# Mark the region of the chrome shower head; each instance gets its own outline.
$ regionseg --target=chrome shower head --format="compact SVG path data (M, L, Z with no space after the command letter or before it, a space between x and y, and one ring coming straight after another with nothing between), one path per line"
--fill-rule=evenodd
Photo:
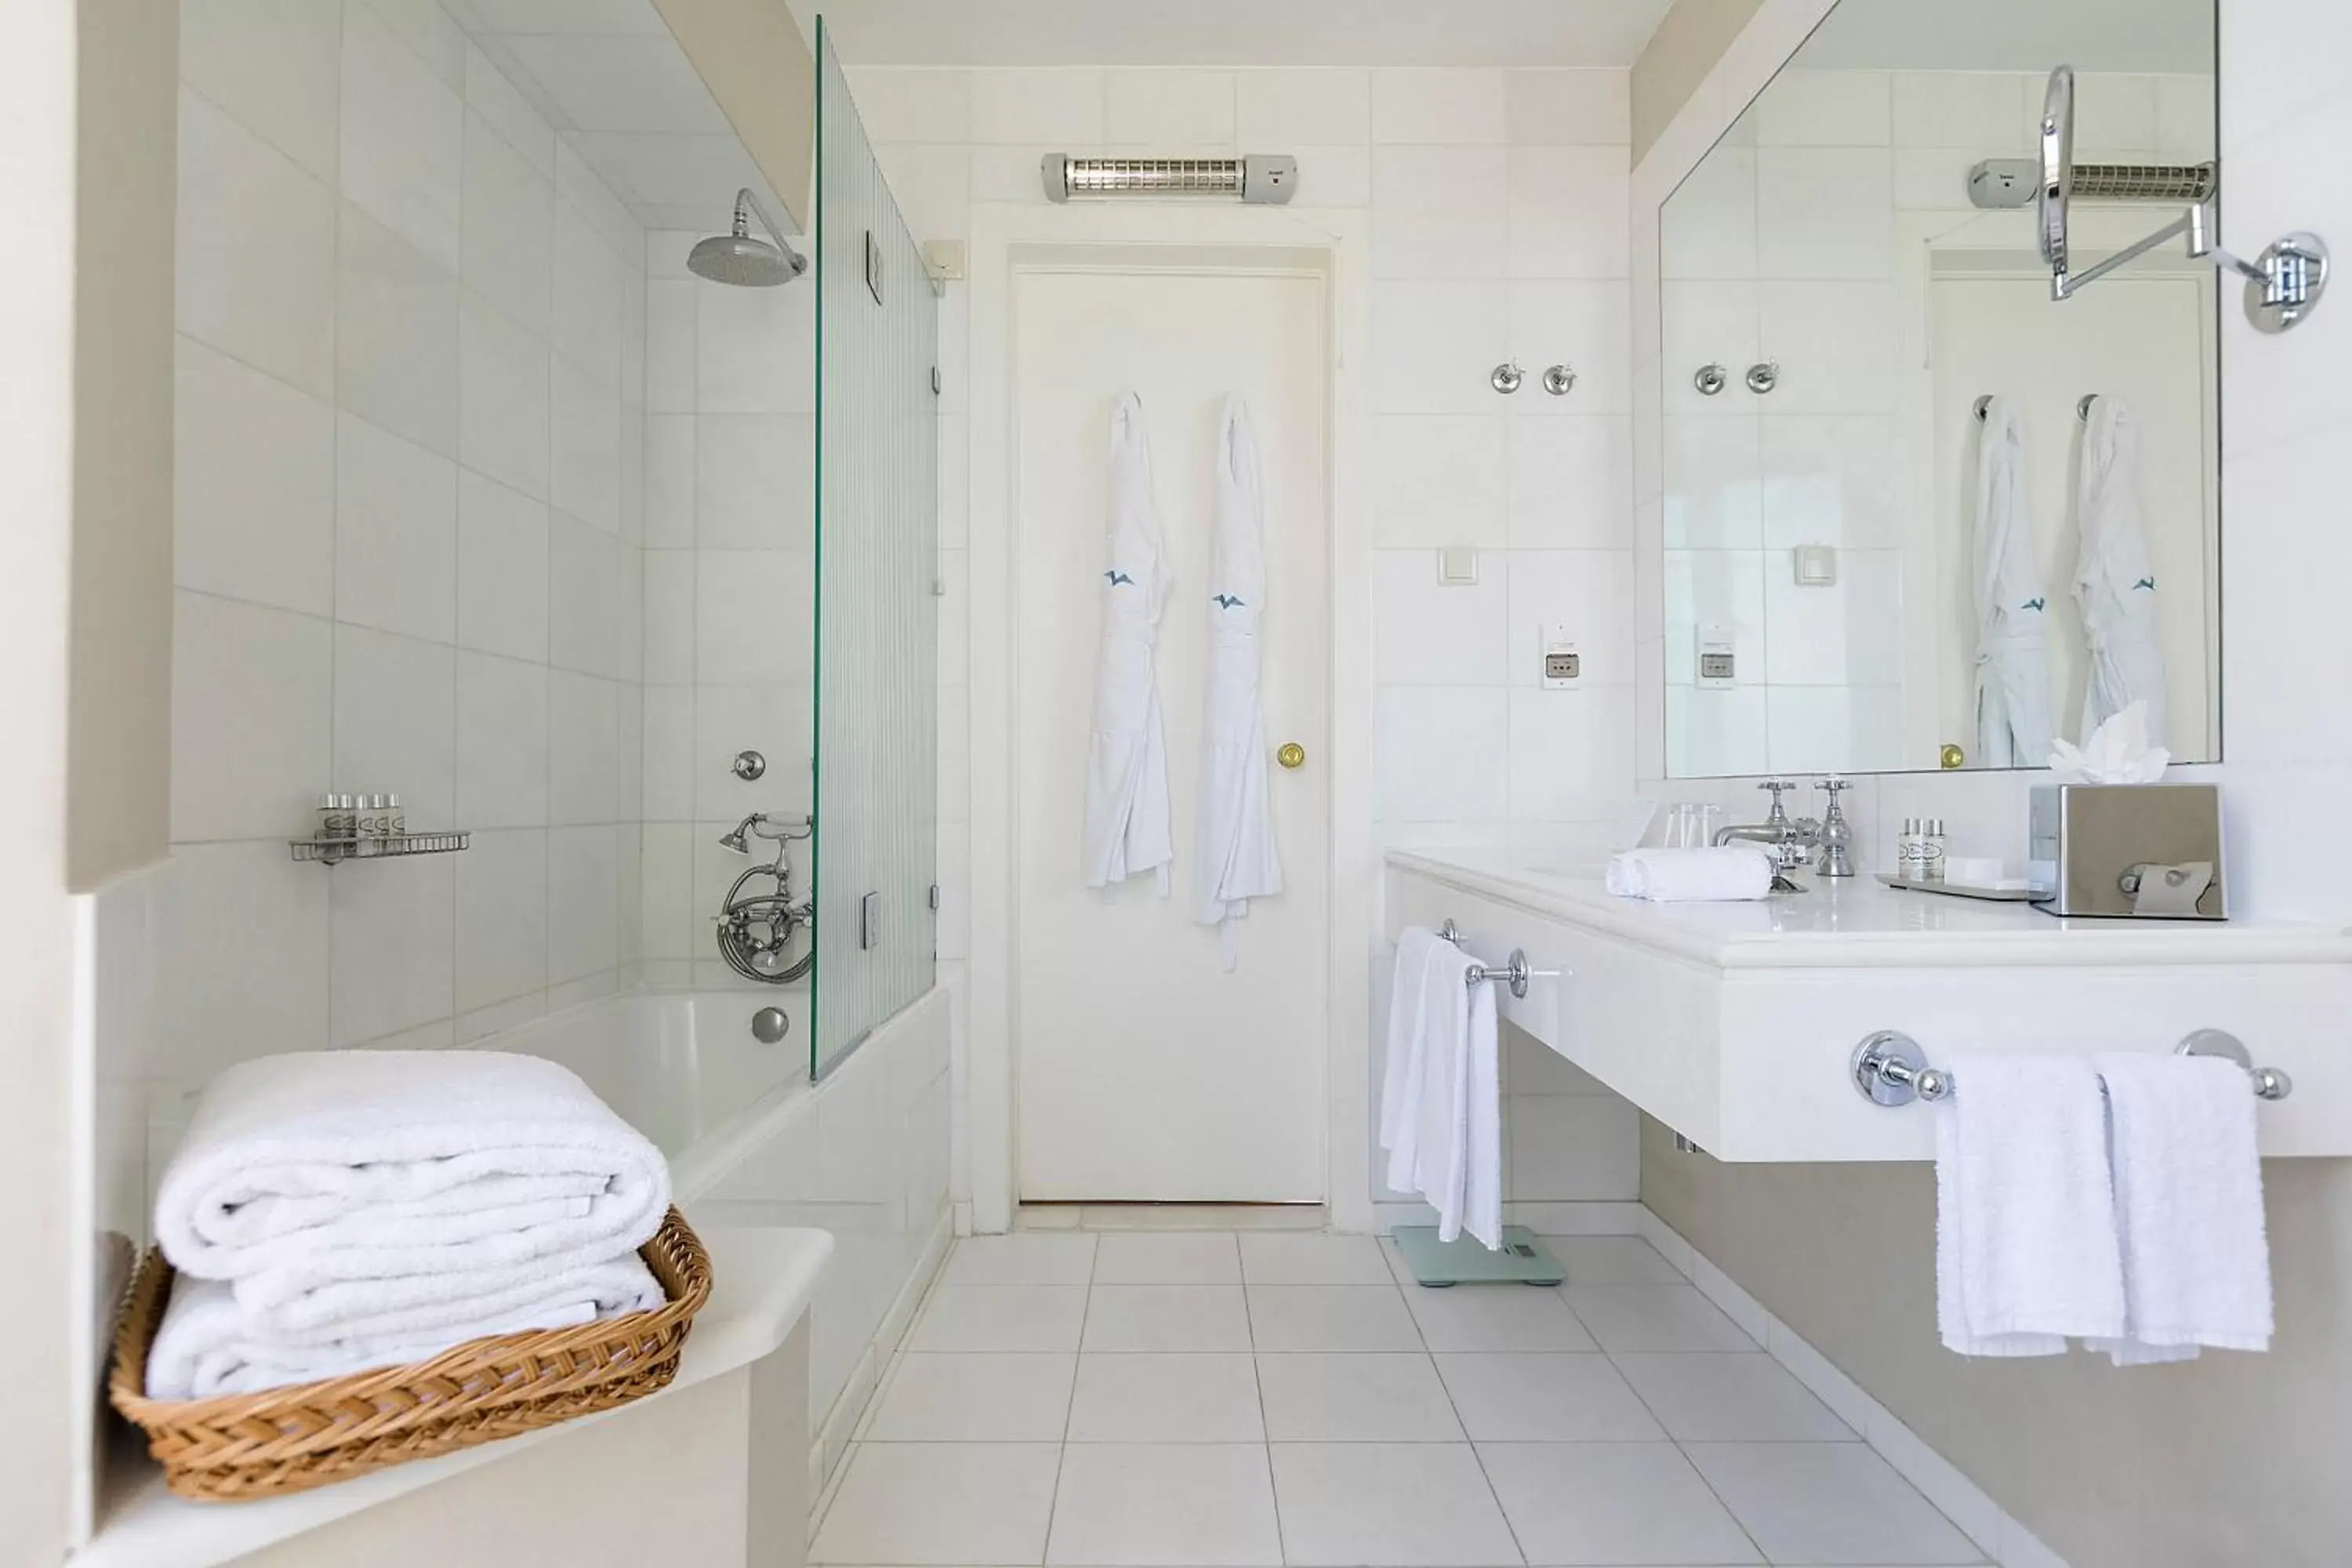
M693 247L687 260L690 270L702 278L730 286L772 287L790 282L808 268L806 257L792 249L748 187L738 193L730 234L705 238ZM751 217L755 211L774 239L773 244L751 235Z
M756 815L747 818L733 830L722 836L719 842L722 847L738 853L750 853L746 833L759 819Z

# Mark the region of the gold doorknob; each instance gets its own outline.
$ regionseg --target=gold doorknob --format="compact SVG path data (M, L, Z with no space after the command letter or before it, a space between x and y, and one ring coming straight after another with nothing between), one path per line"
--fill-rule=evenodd
M1946 743L1942 746L1939 759L1942 769L1948 771L1960 769L1966 766L1966 754L1964 749L1957 743Z
M1304 747L1295 742L1284 743L1276 752L1276 761L1286 770L1296 770L1304 764L1307 754Z

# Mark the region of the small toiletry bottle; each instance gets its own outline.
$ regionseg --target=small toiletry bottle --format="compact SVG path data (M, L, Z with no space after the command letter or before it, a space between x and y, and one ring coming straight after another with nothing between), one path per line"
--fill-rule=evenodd
M1919 879L1922 855L1924 850L1924 837L1920 819L1906 817L1903 821L1898 839L1898 857L1896 871L1898 879L1906 881Z
M362 794L354 796L352 836L359 838L373 838L381 836L381 812L379 808L380 798Z
M1945 825L1942 819L1928 819L1924 825L1922 837L1920 879L1928 881L1943 881L1946 875L1946 844Z
M321 839L335 839L344 836L337 796L331 793L321 795L318 808L318 837Z
M398 793L392 793L385 797L386 806L383 820L383 831L388 837L401 837L406 835L404 813Z

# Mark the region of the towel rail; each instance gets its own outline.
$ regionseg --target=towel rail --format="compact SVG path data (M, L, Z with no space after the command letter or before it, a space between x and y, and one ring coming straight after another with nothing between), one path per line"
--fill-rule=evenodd
M1550 979L1561 977L1564 971L1530 969L1524 950L1515 948L1502 968L1475 963L1465 973L1465 984L1471 985L1499 981L1507 984L1514 998L1524 999L1528 994L1530 981L1537 978ZM1443 922L1436 933L1440 939L1459 948L1465 946L1465 939L1454 921L1449 918Z
M1877 1031L1862 1039L1851 1060L1851 1076L1858 1093L1878 1106L1893 1108L1911 1103L1915 1099L1935 1101L1948 1098L1956 1089L1950 1071L1928 1066L1925 1053L1914 1039L1897 1031ZM2221 1029L2196 1029L2178 1044L2175 1054L2229 1058L2247 1072L2252 1092L2261 1100L2273 1101L2286 1099L2293 1091L2293 1079L2281 1068L2253 1066L2250 1051L2237 1037Z

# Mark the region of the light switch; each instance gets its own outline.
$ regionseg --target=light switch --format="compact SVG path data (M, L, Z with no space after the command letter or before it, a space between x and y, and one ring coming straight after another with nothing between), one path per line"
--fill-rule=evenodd
M1792 554L1795 584L1804 586L1832 586L1837 583L1837 552L1833 545L1802 545L1792 548Z
M1440 548L1439 553L1439 580L1442 585L1453 586L1474 585L1478 582L1479 551L1475 546L1458 545Z

